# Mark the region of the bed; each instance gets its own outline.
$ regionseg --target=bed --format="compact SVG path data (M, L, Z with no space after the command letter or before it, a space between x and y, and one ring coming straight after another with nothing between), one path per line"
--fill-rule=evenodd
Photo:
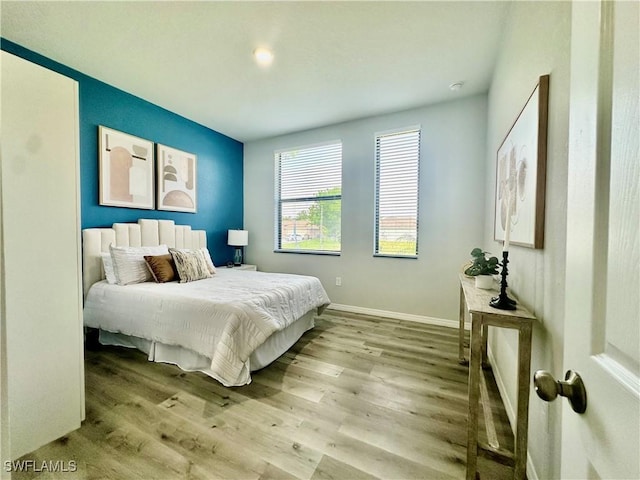
M150 252L167 248L190 252L206 249L206 235L204 230L192 230L189 226L177 225L171 220L140 219L137 223L116 223L110 228L91 228L83 230L83 252L84 326L98 330L100 344L137 348L146 353L151 361L172 363L187 371L200 371L228 386L241 386L251 382L251 373L268 365L290 348L305 332L314 327L314 317L331 302L319 280L310 276L260 272L209 266L216 271L210 277L184 283L178 282L157 283L153 280L123 285L106 281L104 261L111 258L116 250L134 250L147 246Z

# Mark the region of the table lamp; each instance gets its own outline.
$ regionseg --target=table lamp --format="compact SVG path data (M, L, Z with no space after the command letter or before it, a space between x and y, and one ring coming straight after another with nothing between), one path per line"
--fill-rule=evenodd
M248 230L228 230L228 245L235 247L234 261L234 266L240 266L243 260L243 256L242 247L248 245Z

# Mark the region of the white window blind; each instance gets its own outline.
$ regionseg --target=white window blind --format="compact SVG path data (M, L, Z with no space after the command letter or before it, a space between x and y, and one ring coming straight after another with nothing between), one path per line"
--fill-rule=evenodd
M376 181L375 204L375 238L374 255L415 258L418 254L418 210L419 188L420 138L420 128L416 127L395 132L376 134Z
M338 253L341 249L341 199L342 177L342 145L340 141L275 152L276 170L276 233L276 251L286 251L328 253Z

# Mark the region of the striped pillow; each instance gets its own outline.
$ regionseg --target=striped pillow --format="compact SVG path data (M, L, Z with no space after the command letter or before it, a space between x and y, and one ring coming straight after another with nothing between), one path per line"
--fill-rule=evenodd
M173 258L181 283L184 283L199 280L207 278L211 278L212 274L210 272L204 255L201 250L181 250L171 248L169 251Z
M206 247L203 247L198 250L202 252L208 267L208 269L211 274L215 274L216 272L215 266L214 266L211 255L209 251Z
M102 253L101 256L104 276L109 284L117 284L117 279L113 265L112 257L111 257L110 253Z
M144 259L144 255L160 255L169 253L167 245L140 247L117 247L110 245L110 251L113 263L114 270L118 285L126 285L145 282L153 279Z

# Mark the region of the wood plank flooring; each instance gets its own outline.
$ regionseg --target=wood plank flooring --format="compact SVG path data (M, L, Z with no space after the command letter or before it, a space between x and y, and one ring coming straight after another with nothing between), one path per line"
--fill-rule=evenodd
M467 368L457 363L457 330L447 328L328 310L316 320L316 327L305 335L280 359L254 375L251 385L229 389L200 373L184 373L176 367L148 362L145 355L134 350L106 347L86 352L86 394L87 418L80 429L21 458L39 465L43 462L75 462L76 472L14 472L12 478L155 479L350 479L464 479L466 458ZM500 399L492 407L500 446L512 447L511 431ZM494 479L509 478L511 470L487 458L478 459L482 478ZM487 384L490 396L498 399L494 380L488 373Z

